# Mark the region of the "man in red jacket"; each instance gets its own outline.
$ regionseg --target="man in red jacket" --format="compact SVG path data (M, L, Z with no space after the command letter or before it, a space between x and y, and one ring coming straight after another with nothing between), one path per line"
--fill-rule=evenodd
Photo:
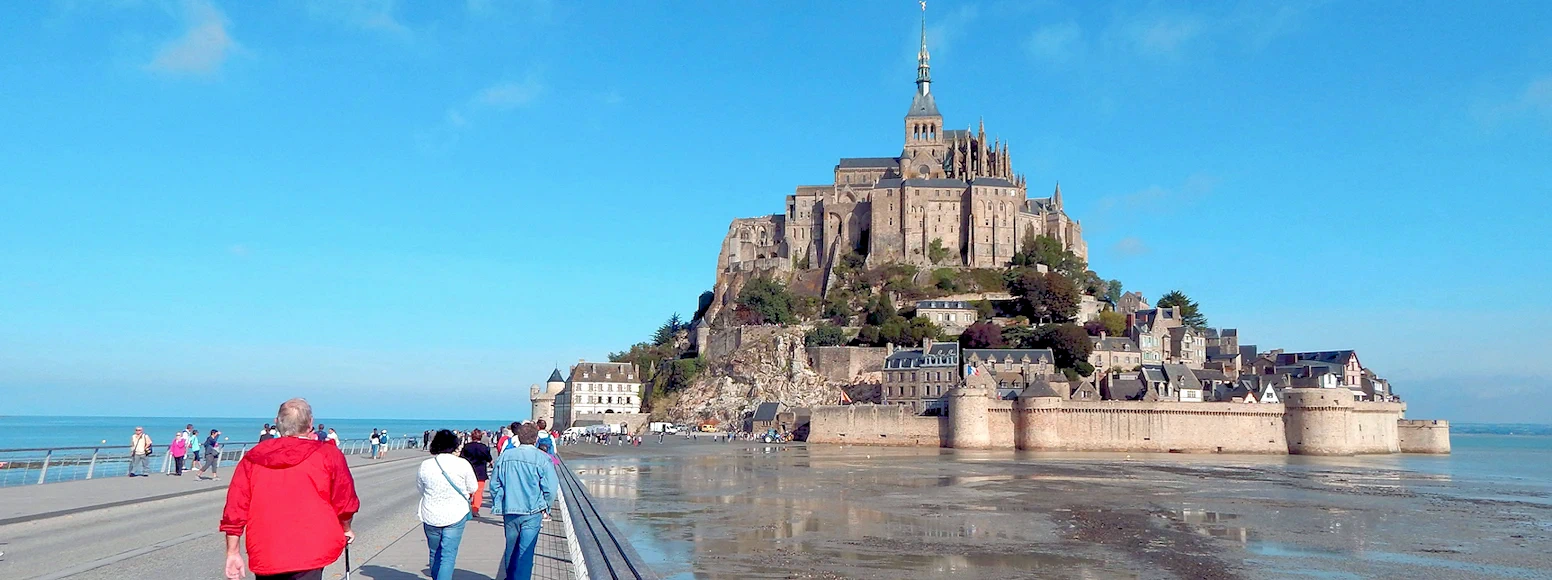
M350 525L360 503L344 456L337 446L312 438L312 410L305 400L297 398L281 404L276 420L279 437L262 442L246 453L235 469L228 491L220 528L226 535L226 578L240 580L246 575L244 561L238 549L240 538L246 533L247 564L258 579L321 580L323 567L337 560L347 544L355 538Z

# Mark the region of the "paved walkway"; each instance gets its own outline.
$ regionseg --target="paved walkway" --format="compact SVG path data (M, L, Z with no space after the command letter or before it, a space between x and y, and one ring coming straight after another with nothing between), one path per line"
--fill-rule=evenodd
M118 477L49 484L0 488L0 579L50 578L157 578L161 580L193 580L219 577L222 564L220 535L216 528L224 500L228 469L223 468L221 480L207 481L158 474L143 478ZM425 452L395 451L382 461L348 456L363 506L355 521L359 539L351 549L356 578L403 580L424 577L427 554L424 536L416 517L415 471ZM458 558L459 579L496 579L504 546L503 530L497 517L469 523ZM570 580L570 564L563 526L558 521L545 524L536 559L535 579ZM325 578L344 578L343 558L326 569Z
M501 518L486 516L466 524L465 534L461 542L454 580L501 580L501 559L504 552L504 530ZM428 552L422 530L417 527L379 553L368 562L362 563L353 577L377 580L406 580L425 577L428 563ZM563 520L557 516L554 521L544 523L536 552L533 578L537 580L573 580Z

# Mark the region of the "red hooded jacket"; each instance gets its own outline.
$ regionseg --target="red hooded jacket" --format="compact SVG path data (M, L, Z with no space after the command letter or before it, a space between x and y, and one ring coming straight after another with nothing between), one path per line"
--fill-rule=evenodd
M345 457L337 447L329 443L295 437L281 437L262 442L247 452L236 467L227 494L220 530L229 536L247 535L246 546L250 568L254 574L267 575L323 568L337 560L345 547L343 520L352 519L360 505Z

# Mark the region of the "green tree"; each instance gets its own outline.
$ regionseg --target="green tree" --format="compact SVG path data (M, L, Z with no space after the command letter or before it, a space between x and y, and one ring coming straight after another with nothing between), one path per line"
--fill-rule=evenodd
M938 238L934 238L929 245L928 250L928 257L932 264L939 264L949 257L949 250L943 246L942 240Z
M1002 332L1003 341L1010 348L1036 348L1035 344L1040 335L1039 330L1033 327L1020 325L1005 327Z
M960 335L959 342L964 348L1000 348L1005 345L1002 327L989 321L981 321L971 325Z
M991 320L995 315L995 310L992 304L989 300L983 299L975 301L972 303L977 312L978 320Z
M1088 333L1078 326L1072 324L1050 325L1039 330L1034 341L1034 348L1048 348L1052 350L1057 368L1072 368L1085 376L1092 374L1093 368L1087 361L1092 351L1092 343Z
M1184 325L1198 330L1205 329L1208 323L1206 318L1200 311L1198 303L1192 300L1178 289L1167 293L1158 300L1156 306L1160 308L1172 307L1177 309Z
M866 325L882 326L890 319L898 317L897 310L890 299L887 295L881 295L870 300L866 310Z
M740 292L737 299L737 307L741 315L748 324L791 324L797 321L794 313L792 297L783 284L768 278L760 277L749 281Z
M658 328L654 334L652 341L653 345L667 345L672 343L677 333L681 330L687 328L678 313L674 313L671 318Z
M845 343L845 338L843 329L835 325L826 323L822 323L817 325L805 335L805 346L837 346Z
M1114 279L1107 281L1104 296L1113 304L1118 304L1123 293L1123 287L1121 281Z
M941 268L933 270L931 277L932 284L940 290L947 292L957 292L963 289L957 272L950 268Z
M1126 316L1116 312L1107 310L1099 313L1099 321L1104 331L1111 336L1121 336L1125 334L1126 330Z
M1014 282L1012 292L1018 299L1022 310L1033 320L1043 323L1069 321L1077 314L1081 295L1075 284L1068 277L1052 272L1041 273L1032 268L1023 268Z

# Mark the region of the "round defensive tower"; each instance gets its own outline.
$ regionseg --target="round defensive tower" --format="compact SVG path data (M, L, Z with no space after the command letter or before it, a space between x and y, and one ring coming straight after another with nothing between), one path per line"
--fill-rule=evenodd
M1064 444L1060 435L1061 431L1056 423L1060 417L1061 399L1057 397L1028 397L1020 396L1015 405L1016 421L1015 443L1016 449L1029 450L1061 450Z
M958 449L988 449L991 445L989 422L990 406L993 392L982 385L973 385L951 387L948 397L949 446Z
M1282 398L1285 409L1285 432L1290 454L1307 455L1354 455L1354 446L1351 432L1354 399L1351 391L1345 388L1326 389L1320 388L1293 388L1283 391Z

